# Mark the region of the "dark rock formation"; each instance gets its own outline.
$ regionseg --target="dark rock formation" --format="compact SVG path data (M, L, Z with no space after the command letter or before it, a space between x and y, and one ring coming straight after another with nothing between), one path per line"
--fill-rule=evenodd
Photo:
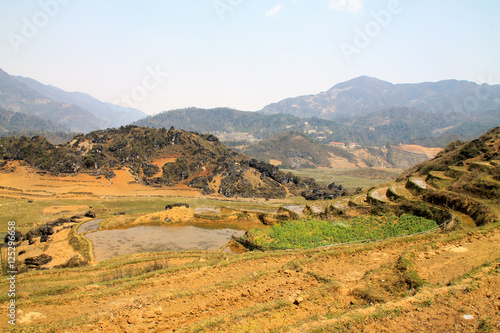
M93 218L97 217L96 216L95 212L93 212L89 210L90 211L88 211L83 215L86 217Z
M52 226L47 224L47 225L40 227L40 234L43 236L47 236L52 235L54 234L54 230Z
M331 200L343 195L344 191L342 185L337 186L334 182L326 188L317 187L311 190L302 191L301 195L307 200Z
M141 167L145 176L147 177L151 177L153 176L160 171L160 168L157 166L153 164L149 164L145 162L143 163L142 163Z
M189 208L189 204L183 203L173 203L175 204L170 204L166 205L165 210L167 210L171 209L175 207L184 207Z
M22 233L18 231L15 231L15 233L12 239L12 235L7 234L4 239L4 242L7 243L10 241L12 241L16 242L20 241L24 239L24 237Z
M41 254L41 255L34 257L26 258L25 261L25 265L32 268L35 267L39 267L44 265L48 263L53 259L52 257L45 254Z

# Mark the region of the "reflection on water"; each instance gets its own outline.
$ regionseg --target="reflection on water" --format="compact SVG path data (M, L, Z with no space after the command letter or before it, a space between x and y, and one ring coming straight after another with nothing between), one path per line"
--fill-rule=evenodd
M127 229L99 231L87 234L86 237L91 240L94 246L94 252L95 256L98 261L109 259L116 256L135 253L144 252L177 251L196 250L205 250L210 251L217 250L227 244L233 235L240 237L246 232L240 230L226 229L204 229L192 226L138 226Z

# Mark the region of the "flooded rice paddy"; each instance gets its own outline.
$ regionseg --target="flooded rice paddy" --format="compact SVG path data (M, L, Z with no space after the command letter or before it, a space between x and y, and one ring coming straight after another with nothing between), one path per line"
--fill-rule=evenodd
M95 256L98 261L106 260L117 256L145 252L177 251L198 250L215 251L225 246L230 240L232 236L242 237L245 231L225 228L223 229L205 229L193 226L137 226L126 229L106 230L91 232L85 235L93 243ZM91 221L92 225L87 226L92 228L97 227L99 222ZM83 230L89 231L86 226ZM79 230L87 224L83 224Z

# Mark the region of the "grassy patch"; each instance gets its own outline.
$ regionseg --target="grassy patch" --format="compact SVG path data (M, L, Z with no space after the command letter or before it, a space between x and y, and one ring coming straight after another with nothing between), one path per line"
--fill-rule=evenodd
M347 221L327 221L310 219L285 222L265 229L251 229L246 237L254 243L264 249L269 250L277 250L299 248L311 248L336 244L368 240L380 240L396 236L416 234L436 227L436 222L424 218L406 214L399 217L392 214L387 214L382 216L364 217L357 217Z
M414 268L412 258L413 260L414 254L411 252L405 251L400 257L397 264L397 267L401 274L401 279L404 284L410 289L418 289L424 285L424 280L419 276L417 272Z
M117 280L125 278L129 278L139 276L144 274L161 270L169 268L168 261L164 260L154 260L156 261L145 263L147 264L133 266L123 267L119 267L112 270L107 271L99 275L98 278L99 282L105 282Z
M78 252L82 255L84 259L88 262L92 261L93 257L92 252L92 243L82 235L78 234L78 227L73 227L68 236L68 241L71 246Z

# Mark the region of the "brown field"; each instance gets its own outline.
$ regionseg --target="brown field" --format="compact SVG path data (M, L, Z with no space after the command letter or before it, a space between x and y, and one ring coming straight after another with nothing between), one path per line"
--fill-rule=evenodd
M273 159L270 159L269 163L275 166L277 166L282 165L282 161L277 160Z
M202 195L200 190L181 185L174 187L164 187L159 188L148 186L136 181L128 169L114 170L116 176L110 180L103 177L99 178L85 174L66 176L57 176L39 172L31 167L18 162L10 162L0 173L0 236L4 236L8 221L15 220L20 231L27 232L31 227L54 220L61 217L70 217L91 210L95 211L99 218L103 217L107 218L112 217L114 213L124 212L132 214L136 219L139 215L162 211L167 203L187 202L194 207L214 203L218 204L231 202L237 205L251 206L255 203L260 211L263 207L305 201L300 197L292 197L284 199L271 199L267 201L261 198L227 198L215 192L211 195ZM216 189L220 186L221 176L216 176L211 186ZM261 179L249 172L249 179L256 183L260 183ZM171 161L175 156L155 161L159 165Z
M75 214L79 213L88 209L88 206L84 205L65 205L61 206L51 206L44 208L40 211L43 214L59 215L62 214Z
M133 176L127 168L120 170L114 170L116 176L110 180L103 177L100 178L86 174L80 174L63 177L39 173L34 169L19 162L9 162L5 169L15 171L0 173L0 197L35 199L46 198L54 199L61 198L115 197L139 197L162 196L189 197L195 197L201 194L200 190L190 188L186 186L180 186L173 188L156 188L145 185L136 181Z
M430 159L436 156L442 149L443 148L430 148L417 145L397 145L399 146L394 146L394 148L412 153L425 155Z

